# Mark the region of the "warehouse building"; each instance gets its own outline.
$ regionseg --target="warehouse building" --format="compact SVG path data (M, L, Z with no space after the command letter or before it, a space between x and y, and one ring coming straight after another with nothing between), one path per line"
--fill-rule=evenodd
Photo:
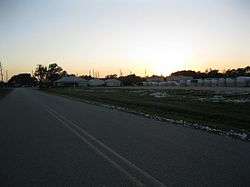
M197 86L204 86L204 79L197 79Z
M121 81L116 79L109 79L105 80L105 85L108 87L117 87L121 86Z
M84 79L74 76L65 76L67 77L62 77L62 78L54 82L55 86L62 87L66 87L77 86L82 87L87 86L88 81Z
M105 82L103 80L99 79L92 79L88 81L88 85L92 87L103 86L105 85Z
M245 87L250 86L250 77L241 76L236 78L236 83L237 87Z
M211 87L212 85L212 80L208 78L204 79L204 86L207 87Z
M226 85L226 79L224 78L219 78L218 81L218 86L221 87L225 87Z
M218 85L218 78L213 78L212 77L211 82L212 87L217 87Z
M236 79L232 78L226 78L226 86L229 87L235 87L236 85Z

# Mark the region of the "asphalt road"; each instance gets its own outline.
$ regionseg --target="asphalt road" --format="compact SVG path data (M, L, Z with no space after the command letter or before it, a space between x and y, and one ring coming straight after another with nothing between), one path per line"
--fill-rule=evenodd
M152 120L136 115L70 100L62 97L49 95L39 91L26 88L20 88L13 91L7 96L0 100L0 186L144 186L246 186L250 185L250 143L190 128Z

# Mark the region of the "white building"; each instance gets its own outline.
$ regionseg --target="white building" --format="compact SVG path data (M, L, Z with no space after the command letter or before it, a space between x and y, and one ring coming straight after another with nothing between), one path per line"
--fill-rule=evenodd
M207 78L205 79L204 80L204 86L207 87L211 87L212 86L212 82L211 79Z
M192 81L191 80L187 80L186 83L187 86L192 86Z
M221 87L225 87L226 85L226 79L224 78L219 78L218 81L218 86Z
M180 83L176 81L167 81L168 86L180 86Z
M72 76L67 76L63 77L60 79L54 82L55 86L62 87L73 86L77 86L82 87L87 86L88 81L84 79L78 77Z
M144 82L143 85L148 86L159 86L159 83L157 82Z
M212 77L211 82L212 87L217 87L218 85L218 78L213 78Z
M95 87L96 86L104 86L105 84L106 83L102 80L98 79L92 79L88 81L88 85L91 86Z
M250 77L242 76L236 78L236 83L237 87L245 87L250 86Z
M204 84L204 80L202 79L198 79L197 82L197 86L203 86Z
M162 81L164 82L159 82L159 86L169 86L168 82L166 81Z
M236 79L232 78L226 78L226 86L229 87L235 87L236 85Z
M109 87L117 87L121 86L121 81L116 79L109 79L105 80L105 85Z
M170 81L174 81L187 80L191 80L194 78L190 76L185 76L179 75L181 76L172 76L166 77L166 80Z
M149 86L149 82L145 81L141 83L143 84L141 85L145 86Z
M182 79L180 80L179 81L180 86L187 86L187 81L188 81L190 80Z

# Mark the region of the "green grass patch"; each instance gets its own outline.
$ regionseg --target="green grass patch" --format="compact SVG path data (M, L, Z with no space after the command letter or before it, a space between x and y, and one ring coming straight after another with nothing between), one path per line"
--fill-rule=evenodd
M47 91L52 93L74 97L86 100L104 103L121 107L125 107L133 110L176 120L183 120L188 122L202 124L222 129L243 129L249 131L250 129L250 93L240 92L241 93L225 92L219 93L210 90L166 89L162 90L156 89L148 89L138 88L134 89L118 88L85 88L81 89L65 88L55 88L47 90Z

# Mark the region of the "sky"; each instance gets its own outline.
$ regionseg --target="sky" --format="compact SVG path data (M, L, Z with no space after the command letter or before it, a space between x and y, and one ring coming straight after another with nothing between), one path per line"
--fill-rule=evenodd
M250 65L250 0L244 0L124 0L8 0L0 0L0 60L10 76L17 73L33 71L37 64L47 65L51 63L57 63L70 73L79 74L87 74L91 68L102 76L115 73L119 75L120 71L124 74L135 73L139 75L150 74L167 75L174 71L189 69L204 71L209 68L222 70Z

